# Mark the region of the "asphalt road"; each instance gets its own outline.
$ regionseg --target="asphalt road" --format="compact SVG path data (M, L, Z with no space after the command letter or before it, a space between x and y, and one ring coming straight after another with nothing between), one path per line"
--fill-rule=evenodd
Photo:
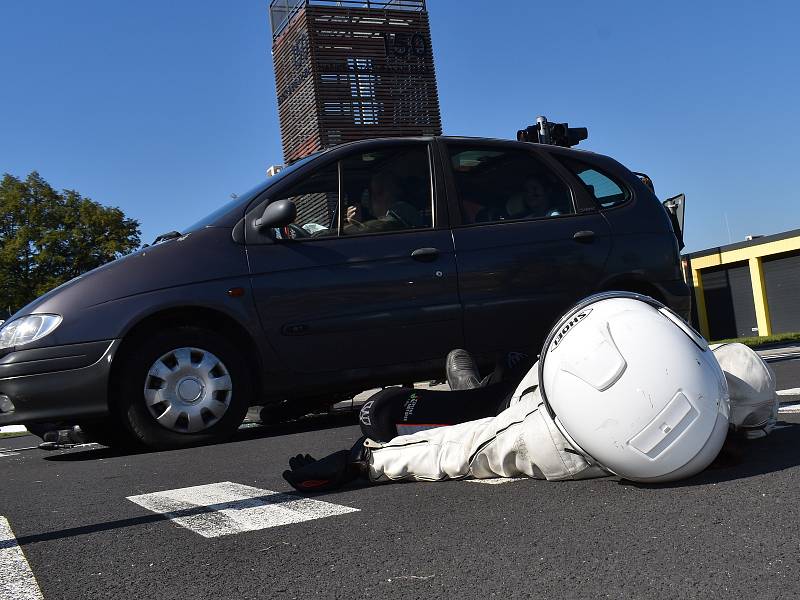
M783 360L770 361L769 364L775 373L779 390L800 390L800 359L785 359Z
M321 455L350 445L360 435L353 416L309 418L295 425L242 429L230 443L170 452L122 454L96 446L53 452L0 450L0 515L6 518L18 540L0 542L0 600L25 598L31 580L10 580L8 553L21 549L45 599L138 598L255 598L656 598L783 598L800 596L800 537L797 524L800 517L800 415L789 414L769 438L749 443L742 461L677 484L653 486L633 485L614 478L565 483L519 480L498 485L470 482L400 484L355 488L314 498L328 504L297 505L297 496L270 494L290 490L280 477L288 456L301 451ZM781 368L778 387L790 385L800 368L800 360ZM176 508L175 501L200 503L204 494L218 497L210 509ZM33 437L0 440L0 447L13 449L32 444ZM289 506L309 520L284 524ZM180 522L153 512L160 501ZM231 490L251 496L238 502L227 499ZM164 496L140 496L172 490Z

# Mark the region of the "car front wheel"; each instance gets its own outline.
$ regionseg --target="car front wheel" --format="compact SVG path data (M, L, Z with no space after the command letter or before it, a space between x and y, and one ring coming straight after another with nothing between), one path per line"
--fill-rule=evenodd
M252 384L247 362L239 349L218 332L195 327L179 327L136 340L131 352L126 352L116 388L118 400L116 408L117 416L140 444L153 449L173 448L220 441L231 435L243 421L252 396Z

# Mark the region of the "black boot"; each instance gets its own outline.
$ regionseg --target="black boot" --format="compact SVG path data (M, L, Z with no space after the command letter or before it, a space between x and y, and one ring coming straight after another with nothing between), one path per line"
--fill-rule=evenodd
M467 351L462 349L455 349L448 354L446 360L446 375L448 384L452 390L463 390L476 388L481 386L480 374L473 359Z

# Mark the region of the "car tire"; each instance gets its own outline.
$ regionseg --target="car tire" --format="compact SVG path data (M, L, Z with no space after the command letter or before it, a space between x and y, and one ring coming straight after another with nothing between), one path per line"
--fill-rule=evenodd
M234 433L243 420L253 396L251 375L244 353L220 332L193 326L182 326L137 338L125 352L115 386L116 398L113 409L116 417L139 445L152 449L169 449L222 441Z

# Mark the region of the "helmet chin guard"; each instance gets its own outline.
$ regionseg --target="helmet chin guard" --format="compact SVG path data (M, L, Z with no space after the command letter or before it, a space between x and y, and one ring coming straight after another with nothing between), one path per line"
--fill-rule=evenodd
M705 340L679 317L659 302L647 296L626 292L605 292L588 297L569 310L555 325L546 339L539 360L540 393L550 416L570 443L589 460L618 475L634 481L665 481L689 476L705 468L718 454L727 433L730 407L725 377Z

